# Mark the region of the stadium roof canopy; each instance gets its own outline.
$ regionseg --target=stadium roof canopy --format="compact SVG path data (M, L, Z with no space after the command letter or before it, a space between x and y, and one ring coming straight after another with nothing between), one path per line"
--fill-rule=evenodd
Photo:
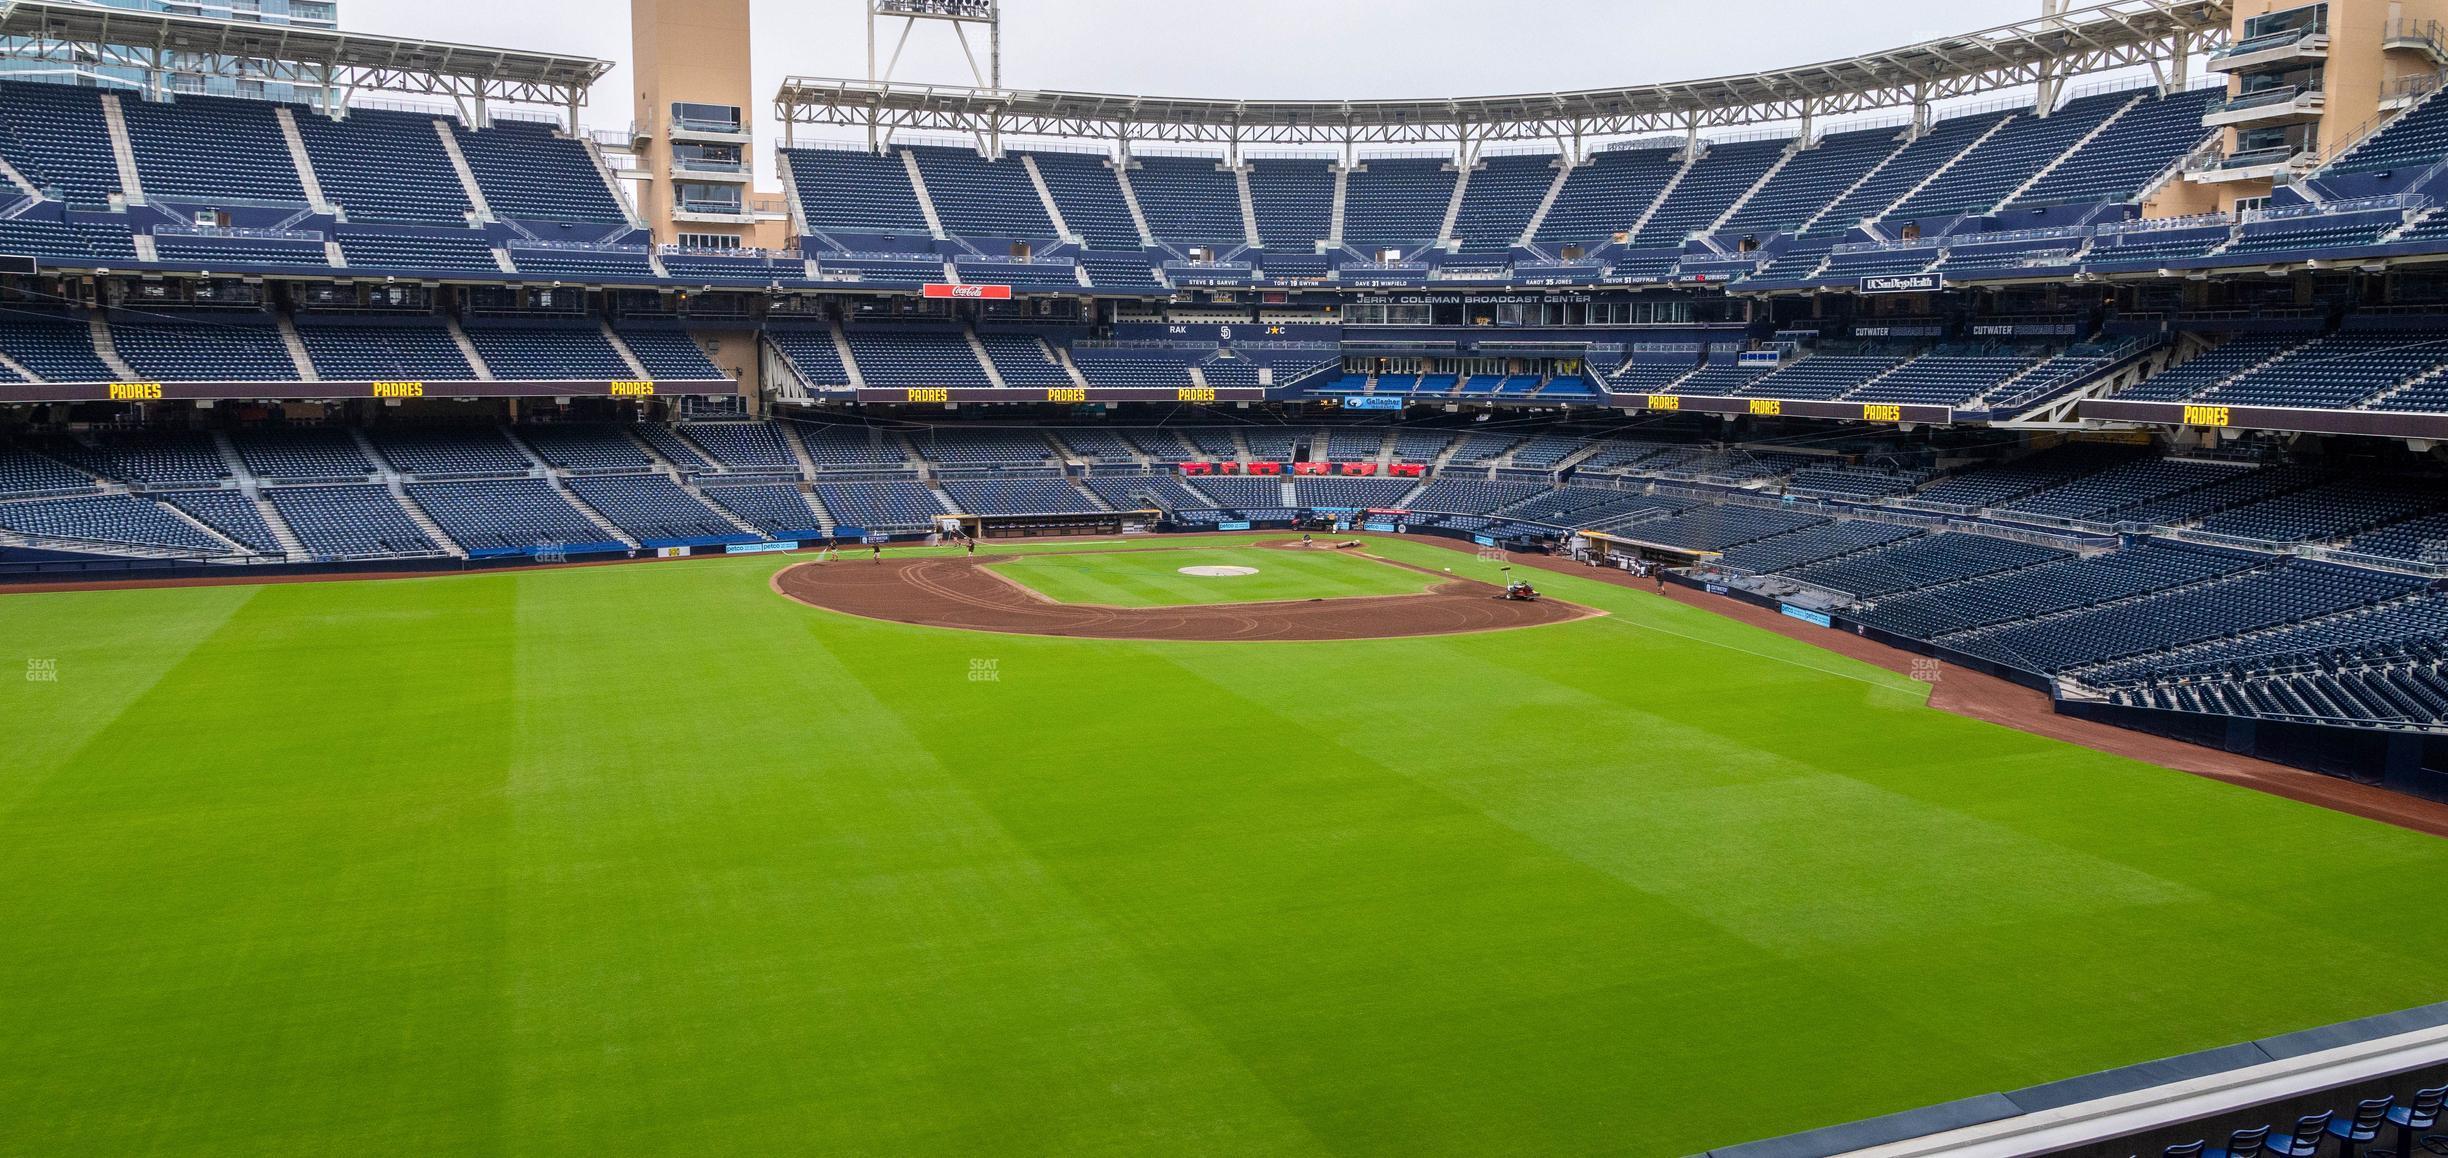
M18 41L11 55L86 67L125 66L163 73L186 72L309 86L340 94L371 90L564 107L574 111L585 104L587 92L613 65L597 59L153 12L140 12L55 0L0 0L0 36Z
M1472 98L1364 101L1250 101L943 86L802 77L788 78L777 95L775 114L781 123L960 133L995 139L1005 135L1241 144L1376 144L1633 136L1750 124L1792 122L1935 103L2009 88L2056 85L2068 77L2127 68L2155 67L2163 83L2180 84L2187 57L2224 41L2232 22L2232 0L2112 0L2096 6L1848 59L1745 75L1623 88Z

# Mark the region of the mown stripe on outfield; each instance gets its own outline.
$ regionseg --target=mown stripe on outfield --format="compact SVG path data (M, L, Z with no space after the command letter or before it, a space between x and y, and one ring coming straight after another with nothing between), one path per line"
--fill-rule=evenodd
M592 578L540 587L521 609L528 703L520 733L512 954L518 979L516 1137L567 1150L612 1137L644 1150L692 1150L715 1122L724 1148L753 1153L1305 1153L1319 1148L1083 903L977 803L921 739L952 724L934 706L996 689L969 680L974 640L802 617L751 584L659 611L657 632L635 633L616 613L656 608L659 585ZM651 715L619 712L620 690L643 687L658 707Z
M8 757L0 762L0 819L37 790L84 746L114 722L192 652L215 634L259 590L250 586L192 590L168 599L143 591L107 591L21 595L0 598L0 639L8 642L0 657L0 720L42 722L40 727L12 727L7 734Z
M0 831L0 1025L0 1102L12 1106L6 1135L32 1151L126 1153L163 1149L466 1152L495 1148L501 1075L499 984L502 762L513 681L506 650L508 581L419 585L300 585L263 588L88 744Z

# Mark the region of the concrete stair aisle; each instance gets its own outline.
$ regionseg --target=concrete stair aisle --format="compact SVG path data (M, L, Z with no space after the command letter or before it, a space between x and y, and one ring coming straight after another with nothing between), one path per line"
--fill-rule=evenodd
M225 468L241 486L259 485L259 480L252 474L227 433L216 431L211 433L210 439Z
M1007 384L977 335L973 329L964 326L962 333L970 352L993 387L1000 389L1006 388Z
M1882 219L1898 208L1908 203L1921 192L1945 176L1992 138L2009 126L2023 119L2023 114L2002 117L1978 137L1965 145L1934 169L1919 182L1870 216L1873 220Z
M1040 200L1041 205L1058 235L1064 242L1075 245L1085 245L1085 239L1070 228L1033 155L1024 152L1019 154L1019 160Z
M401 471L381 453L365 430L354 425L347 429L352 441L359 452L374 468L378 474L404 476L405 472Z
M497 219L459 143L453 126L448 120L437 118L432 124L444 151L460 181L466 196L478 221L489 223Z
M914 154L909 149L900 149L898 153L926 223L934 239L941 241L949 237L932 199L922 171L916 162Z
M1440 248L1451 248L1455 243L1454 233L1473 173L1480 166L1455 164L1456 179L1439 227L1436 244Z
M834 535L838 526L810 486L804 483L798 492L802 502L816 516L818 527L829 537Z
M866 383L845 332L839 323L835 322L830 325L830 332L838 358L843 366L849 383L853 389L862 390L866 388Z
M1250 166L1246 164L1232 168L1245 236L1245 244L1252 247L1262 247L1263 243L1258 227L1254 204L1254 196L1250 183Z
M144 380L118 353L109 327L101 313L97 312L89 317L89 332L92 344L99 359L125 381L135 382Z
M1642 231L1663 205L1669 201L1703 156L1705 151L1698 148L1687 149L1683 162L1627 231L1627 237L1637 239ZM1677 238L1674 242L1679 246L1683 239Z
M226 554L254 556L260 554L256 550L237 541L213 526L199 519L172 503L156 500L154 506L222 545Z
M456 318L445 316L446 328L454 344L480 381L494 381L495 376Z
M338 214L342 211L328 200L301 135L292 109L285 105L274 105L274 113L288 153L309 203L318 214Z
M1565 184L1576 165L1560 157L1556 175L1516 241L1517 246L1529 245L1553 209Z
M634 550L641 546L638 542L596 508L568 486L565 478L557 474L547 476L551 487L608 537L617 541Z
M1341 246L1344 234L1348 199L1350 168L1336 163L1333 167L1333 187L1329 228L1327 240L1331 246Z
M292 319L286 313L276 317L276 326L284 347L302 381L317 382L322 380L318 369L314 364Z
M399 479L395 475L387 484L389 492L408 518L433 542L451 556L463 559L469 557L466 549L458 543L407 493Z
M311 556L293 528L266 495L262 487L247 487L243 491L272 534L288 561L295 562L307 561Z
M1999 212L2013 205L2018 198L2073 158L2085 152L2100 137L2106 133L2145 99L2145 94L2138 94L2104 119L2083 137L2034 172L1992 208L1991 213Z
M501 436L523 457L529 462L531 477L541 477L551 469L537 450L519 435L515 427L505 424L495 427Z
M1844 202L1855 192L1882 173L1911 143L1911 138L1899 139L1892 149L1842 190L1836 194L1793 231L1798 234L1808 232L1822 220L1828 212Z
M101 93L99 99L125 203L130 206L143 206L147 200L134 154L120 95L113 93Z
M615 351L633 374L637 381L650 381L653 376L635 353L610 325L608 321L599 321L599 330L606 341Z
M1798 141L1795 146L1786 150L1755 182L1738 195L1728 207L1706 227L1705 232L1712 234L1723 227L1730 221L1764 189L1769 186L1792 160L1807 151Z
M723 505L715 501L698 485L689 481L685 476L677 476L673 481L685 492L705 505L717 515L743 533L757 536L762 539L768 537L761 529L739 517Z
M786 447L792 455L802 480L811 480L817 477L818 470L798 425L792 422L776 422L775 426Z
M1125 160L1120 162L1108 161L1114 168L1114 173L1122 198L1138 232L1141 245L1146 248L1155 246L1156 241L1129 176L1129 162Z

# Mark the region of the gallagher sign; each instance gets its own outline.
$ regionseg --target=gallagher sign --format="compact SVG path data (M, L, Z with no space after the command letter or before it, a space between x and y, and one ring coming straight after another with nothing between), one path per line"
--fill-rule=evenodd
M1905 275L1867 275L1859 278L1858 292L1864 294L1882 294L1937 291L1943 288L1943 278L1937 273L1924 273Z
M923 297L932 299L1009 300L1014 296L1011 285L984 284L946 284L934 283L923 286Z

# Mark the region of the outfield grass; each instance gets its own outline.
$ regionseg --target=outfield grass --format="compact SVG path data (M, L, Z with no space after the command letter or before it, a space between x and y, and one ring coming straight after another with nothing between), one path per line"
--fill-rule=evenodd
M990 569L1056 602L1122 607L1162 607L1416 594L1434 585L1434 577L1349 552L1327 549L1298 550L1242 545L1076 555L1040 554L994 565ZM1182 569L1198 567L1250 568L1257 573L1235 577L1183 575Z
M1725 1144L2439 1000L2448 939L2434 913L2447 843L1933 711L1909 680L1639 592L1560 574L1541 586L1614 615L1518 633L1263 648L990 637L838 617L775 596L770 557L372 582L0 597L0 636L14 655L56 661L57 683L0 683L12 754L0 774L0 1153L1686 1154ZM1387 554L1494 574L1468 556L1398 541Z

